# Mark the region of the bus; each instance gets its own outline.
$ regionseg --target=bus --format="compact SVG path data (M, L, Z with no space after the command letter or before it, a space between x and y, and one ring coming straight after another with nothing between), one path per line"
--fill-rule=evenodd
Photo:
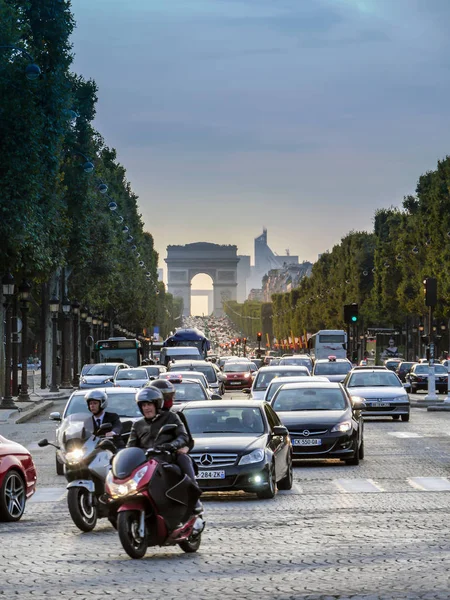
M308 341L308 350L313 360L322 359L326 359L330 356L334 356L337 358L347 358L347 333L343 330L320 330L311 336Z
M200 354L205 360L207 356L207 353L210 349L210 342L206 337L203 332L195 328L187 329L180 329L182 328L176 330L175 334L167 338L163 343L163 347L175 347L186 346L198 348Z
M112 337L106 340L99 340L95 343L94 350L94 359L95 363L115 362L122 362L134 367L140 366L142 359L142 347L140 341L136 339L131 339L123 337Z

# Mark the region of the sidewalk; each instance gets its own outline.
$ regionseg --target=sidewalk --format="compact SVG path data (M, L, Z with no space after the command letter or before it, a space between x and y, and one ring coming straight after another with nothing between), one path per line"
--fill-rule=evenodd
M13 398L16 407L11 409L0 409L0 428L2 424L19 424L27 421L52 406L55 400L64 400L68 399L75 388L71 389L64 389L57 392L51 392L46 389L40 389L37 384L40 375L38 371L33 374L33 381L34 385L30 385L32 383L29 379L29 393L30 401L26 402L22 402L18 401L17 396Z

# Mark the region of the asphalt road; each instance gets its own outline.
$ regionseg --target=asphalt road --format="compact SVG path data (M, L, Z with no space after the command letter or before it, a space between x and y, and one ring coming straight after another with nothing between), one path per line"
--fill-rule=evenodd
M346 466L337 461L301 463L295 466L295 484L291 491L279 492L273 500L261 501L250 495L230 493L204 495L207 525L198 554L187 555L177 548L150 548L143 560L132 560L124 553L116 533L106 521L101 521L92 533L81 533L70 520L65 499L65 479L55 474L53 449L39 449L36 443L42 437L52 438L54 426L46 413L22 425L2 426L1 433L26 445L33 453L38 470L39 490L28 505L23 520L16 524L0 524L0 597L35 599L61 598L112 599L244 598L285 600L289 598L330 599L450 598L448 566L450 559L450 413L430 413L423 409L413 409L410 423L388 420L367 420L365 426L365 459L357 466Z

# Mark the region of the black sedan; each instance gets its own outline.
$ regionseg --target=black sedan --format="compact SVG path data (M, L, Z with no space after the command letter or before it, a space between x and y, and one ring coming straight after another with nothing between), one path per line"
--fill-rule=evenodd
M292 448L287 429L281 423L277 415L269 405L263 401L247 400L223 401L191 402L182 409L195 442L193 450L190 454L198 468L198 483L203 491L217 491L240 490L256 494L260 499L273 498L277 489L291 490L293 480L292 467Z
M357 465L364 456L363 421L361 410L365 407L363 399L351 398L347 392L340 383L326 382L307 382L286 384L278 389L271 402L273 408L279 416L283 424L288 428L293 447L293 459L340 459L351 465Z
M411 393L415 393L419 390L428 390L429 364L425 363L418 364L414 364L406 377L406 381L410 383L411 387ZM442 364L434 363L435 379L435 385L438 393L447 393L448 372L446 367Z

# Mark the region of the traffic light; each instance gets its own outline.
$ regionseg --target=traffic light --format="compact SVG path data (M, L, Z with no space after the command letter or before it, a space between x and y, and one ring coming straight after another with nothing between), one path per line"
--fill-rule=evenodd
M246 345L247 343L247 339L245 336L243 339L243 344Z
M354 324L358 323L359 319L358 304L353 303L355 304L344 305L344 319L345 323L350 324Z
M259 343L262 339L262 334L263 333L259 332L257 334L257 340Z
M426 306L431 307L436 306L437 302L437 278L426 278L423 282L424 286L425 302Z

